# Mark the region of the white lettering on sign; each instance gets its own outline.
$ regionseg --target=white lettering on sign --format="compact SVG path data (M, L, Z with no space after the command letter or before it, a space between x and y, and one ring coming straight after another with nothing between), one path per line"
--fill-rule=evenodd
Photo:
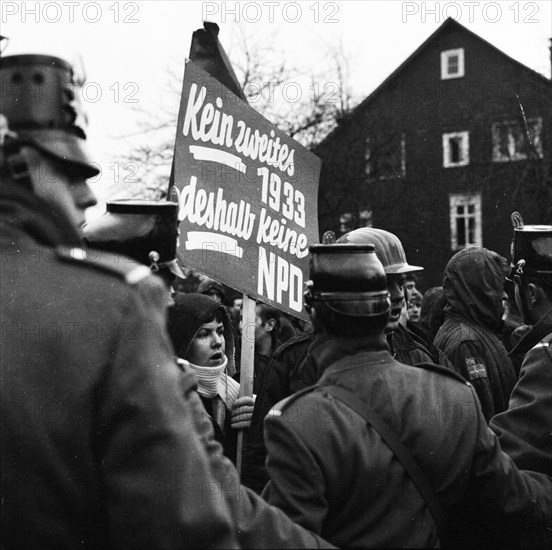
M302 312L302 307L303 273L299 268L272 252L267 255L265 247L259 246L258 286L257 291L260 295L264 295L273 300L284 303L286 298L290 308L298 312Z
M198 92L198 85L194 82L191 86L183 124L182 133L186 136L191 135L196 140L229 147L234 146L235 150L244 157L254 160L259 160L277 168L291 177L295 174L294 160L295 149L290 150L286 144L281 145L279 136L275 138L275 133L272 129L269 134L261 133L256 129L254 130L241 120L237 122L238 137L233 138L234 122L233 116L220 111L223 107L222 99L217 97L214 104L207 101L207 88L203 85Z
M233 202L227 202L223 197L224 189L219 189L216 194L212 192L207 193L204 189L197 189L197 177L191 176L189 185L185 186L180 196L179 221L187 219L192 223L247 240L252 236L256 215L252 213L250 204L240 199L239 204Z
M286 226L287 222L284 218L279 220L270 216L267 212L266 208L262 208L256 240L258 244L269 244L293 255L300 259L306 257L308 253L308 240L304 233L299 234L294 230Z

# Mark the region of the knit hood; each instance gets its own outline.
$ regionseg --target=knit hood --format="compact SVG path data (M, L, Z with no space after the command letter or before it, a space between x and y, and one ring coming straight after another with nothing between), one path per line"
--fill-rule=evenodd
M220 310L224 328L225 346L225 354L228 360L227 374L232 377L236 371L234 357L234 347L233 334L230 319L225 307L208 296L197 293L177 293L173 294L174 304L169 309L169 332L176 354L185 360L192 341L196 334L203 324L212 319L216 312Z

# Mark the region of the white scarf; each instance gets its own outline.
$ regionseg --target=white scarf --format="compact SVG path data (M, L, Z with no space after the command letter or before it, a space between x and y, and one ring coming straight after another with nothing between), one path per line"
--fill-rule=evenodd
M225 355L223 364L216 367L208 367L198 366L189 362L188 363L191 369L194 373L198 381L198 393L207 399L212 399L218 394L224 402L227 409L231 411L234 401L238 398L240 384L224 373L228 360Z

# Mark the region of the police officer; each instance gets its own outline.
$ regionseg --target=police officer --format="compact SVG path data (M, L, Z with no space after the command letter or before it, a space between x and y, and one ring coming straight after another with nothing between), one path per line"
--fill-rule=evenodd
M266 454L263 432L263 420L271 408L282 399L317 382L327 366L326 358L319 352L321 343L328 337L323 331L316 330L311 334L302 334L291 339L276 350L266 372L265 381L261 387L256 400L244 455L243 483L260 493L268 480L265 464ZM421 331L414 332L406 328L399 322L405 298L404 284L406 276L422 271L422 267L409 264L401 242L396 235L384 230L375 228L361 228L347 233L338 239L337 243L369 244L373 245L377 256L383 265L386 275L391 304L389 317L386 327L386 338L395 359L402 363L412 365L424 362L430 362L452 367L442 352L424 338ZM335 235L331 232L327 232L322 240L335 243Z
M85 180L98 172L85 151L85 137L75 102L75 87L70 65L55 56L25 55L0 58L1 95L0 198L0 236L2 255L0 284L2 347L0 356L2 504L2 548L157 548L262 546L269 544L310 547L325 543L291 523L283 514L241 489L236 471L225 459L202 412L194 378L177 369L166 331L166 289L145 265L89 257L80 244L84 208L94 202Z
M524 355L519 378L514 388L506 411L492 418L490 426L497 434L503 450L508 453L519 467L552 475L552 226L542 225L520 225L514 229L513 252L513 279L516 286L515 290L516 302L526 324L532 325L532 329L522 338L511 353ZM526 541L532 547L545 546L546 542L552 546L552 532L525 533Z
M265 418L265 439L268 451L267 468L271 479L262 496L284 510L291 518L340 547L435 547L438 543L437 522L440 526L441 542L447 542L444 526L447 512L467 494L471 500L465 503L473 516L488 511L504 513L509 521L525 521L531 525L552 525L552 479L544 475L519 471L508 456L501 451L497 438L488 428L473 388L456 374L443 367L432 365L415 368L399 363L391 356L385 337L390 305L385 272L371 245L332 244L311 246L311 282L305 298L314 324L330 335L320 349L329 364L317 385L302 391L278 404Z
M91 248L110 251L122 256L121 261L127 256L138 262L149 266L153 273L159 276L171 291L175 277L185 278L177 258L177 252L179 229L178 213L179 207L177 202L168 201L125 200L107 201L106 211L103 215L85 224L83 228L84 240Z

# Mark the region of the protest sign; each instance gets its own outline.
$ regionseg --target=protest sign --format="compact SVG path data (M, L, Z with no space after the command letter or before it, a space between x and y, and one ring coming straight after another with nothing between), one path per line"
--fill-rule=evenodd
M174 185L179 191L181 229L179 253L182 263L248 295L298 317L306 318L302 301L304 282L308 274L308 245L318 242L317 203L318 183L321 161L313 154L282 132L207 73L188 60L186 63L175 147Z

